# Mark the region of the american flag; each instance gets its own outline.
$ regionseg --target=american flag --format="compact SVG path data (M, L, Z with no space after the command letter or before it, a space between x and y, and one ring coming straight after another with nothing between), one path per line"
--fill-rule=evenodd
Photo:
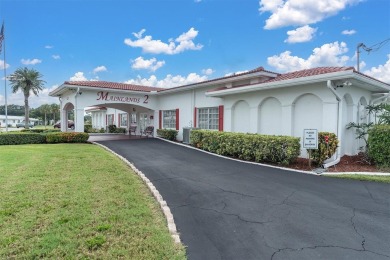
M0 55L2 50L2 45L4 38L4 22L3 22L0 33Z

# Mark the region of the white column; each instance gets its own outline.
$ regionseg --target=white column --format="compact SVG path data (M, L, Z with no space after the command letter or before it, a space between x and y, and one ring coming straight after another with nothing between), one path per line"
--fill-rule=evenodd
M293 104L288 104L290 105L283 105L282 108L282 135L293 136L293 123L292 119L293 115Z
M258 131L258 120L259 118L258 113L259 111L257 106L255 107L250 107L250 133L257 133Z
M232 130L232 108L226 108L225 106L224 111L224 121L223 119L224 124L224 128L223 128L225 132L231 132Z
M84 132L84 109L75 109L75 132Z

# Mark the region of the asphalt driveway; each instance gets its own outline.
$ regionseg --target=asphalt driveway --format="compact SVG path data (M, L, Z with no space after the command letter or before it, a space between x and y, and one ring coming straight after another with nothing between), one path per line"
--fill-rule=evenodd
M390 185L386 184L337 179L304 174L243 163L221 158L156 139L99 141L131 162L149 178L167 202L172 212L183 243L187 246L188 259L380 259L390 259Z

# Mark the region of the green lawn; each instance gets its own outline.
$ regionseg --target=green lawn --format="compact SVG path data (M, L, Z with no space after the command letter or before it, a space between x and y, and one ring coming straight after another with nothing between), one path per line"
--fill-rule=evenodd
M142 181L119 159L97 146L88 144L47 144L37 145L0 146L0 259L34 259L38 258L57 259L185 259L185 249L180 245L174 244L166 226L166 222L157 204Z
M351 179L363 181L372 181L386 183L390 183L390 176L372 175L368 175L350 174L345 174L341 175L326 175L324 176L332 177L348 179Z

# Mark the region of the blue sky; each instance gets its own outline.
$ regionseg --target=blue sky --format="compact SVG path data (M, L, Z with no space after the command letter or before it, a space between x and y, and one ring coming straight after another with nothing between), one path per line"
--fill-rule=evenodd
M390 38L390 0L196 0L0 0L0 19L5 21L6 66L2 52L0 58L0 70L6 69L7 75L24 66L36 69L44 75L45 89L39 96L30 98L30 106L35 107L45 103L58 103L58 99L48 97L48 92L68 80L97 80L121 82L162 87L169 87L197 82L251 69L261 66L270 71L285 72L321 66L356 66L356 45L363 42L368 48ZM390 83L390 41L371 53L361 51L361 72ZM23 104L23 94L11 94L8 84L8 104ZM0 84L0 104L4 104L4 78Z

